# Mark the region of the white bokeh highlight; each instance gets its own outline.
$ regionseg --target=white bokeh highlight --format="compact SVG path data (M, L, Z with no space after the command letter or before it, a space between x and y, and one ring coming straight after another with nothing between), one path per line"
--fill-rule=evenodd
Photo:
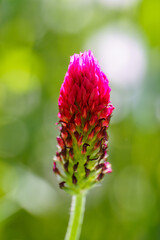
M17 173L17 177L16 181L12 190L9 194L10 199L15 201L20 207L24 209L30 213L34 215L44 215L49 213L52 212L55 207L57 198L56 197L55 191L51 185L44 179L36 175L32 172L24 168L20 167L16 169Z
M139 84L143 79L146 73L147 61L145 45L143 41L138 34L137 35L133 29L133 31L129 31L121 26L114 25L107 28L105 28L97 32L92 36L91 36L86 45L88 49L89 47L93 51L98 59L101 66L103 70L107 75L111 83L112 83L119 88L129 88L138 87Z
M138 4L141 0L100 0L100 3L112 9L121 10L127 9L134 6Z

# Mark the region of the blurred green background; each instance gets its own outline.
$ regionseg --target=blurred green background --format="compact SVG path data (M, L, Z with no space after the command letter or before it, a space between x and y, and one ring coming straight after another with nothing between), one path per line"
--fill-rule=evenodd
M101 186L94 189L88 194L85 214L81 237L84 240L102 240L106 239L115 240L160 240L160 97L160 0L23 0L0 0L0 240L60 240L64 238L68 222L71 197L59 189L57 180L52 171L52 160L56 150L56 137L58 133L56 126L58 109L57 105L60 87L69 63L69 56L86 50L91 49L109 78L112 89L111 96L112 103L115 107L109 130L109 160L112 164L113 173L106 176Z

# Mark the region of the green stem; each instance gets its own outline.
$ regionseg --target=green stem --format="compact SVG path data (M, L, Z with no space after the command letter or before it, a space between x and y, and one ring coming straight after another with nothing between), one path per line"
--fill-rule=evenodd
M81 228L83 220L83 218L85 207L85 195L83 194L77 194L79 195L74 195L72 198L71 209L70 214L70 218L67 231L65 238L65 240L78 240L80 235Z

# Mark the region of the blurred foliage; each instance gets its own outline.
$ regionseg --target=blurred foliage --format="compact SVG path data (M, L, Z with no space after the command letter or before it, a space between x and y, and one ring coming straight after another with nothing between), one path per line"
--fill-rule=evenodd
M59 240L64 238L69 216L70 196L59 189L57 181L52 172L52 158L56 151L56 136L58 132L56 127L58 108L57 104L59 92L69 61L69 56L84 50L88 39L101 28L106 27L115 22L132 23L144 40L148 65L146 70L144 79L138 87L122 89L113 82L111 77L110 82L112 86L113 103L116 107L109 131L109 160L113 166L113 173L106 177L102 185L94 189L88 194L85 217L81 236L82 240L93 240L114 239L123 240L127 239L136 240L160 240L160 211L159 207L160 197L160 146L160 34L159 30L160 22L160 0L131 1L133 5L121 7L126 1L104 0L99 1L61 0L0 0L0 150L0 240L39 240L43 239L50 240ZM118 98L118 103L114 99Z

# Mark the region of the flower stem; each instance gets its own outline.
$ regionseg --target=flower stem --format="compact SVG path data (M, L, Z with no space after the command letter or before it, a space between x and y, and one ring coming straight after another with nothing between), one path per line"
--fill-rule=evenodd
M83 220L83 217L85 209L85 198L86 200L85 194L77 194L79 195L74 195L72 198L71 209L70 214L70 218L67 231L65 238L65 240L78 240L80 235L81 228Z

